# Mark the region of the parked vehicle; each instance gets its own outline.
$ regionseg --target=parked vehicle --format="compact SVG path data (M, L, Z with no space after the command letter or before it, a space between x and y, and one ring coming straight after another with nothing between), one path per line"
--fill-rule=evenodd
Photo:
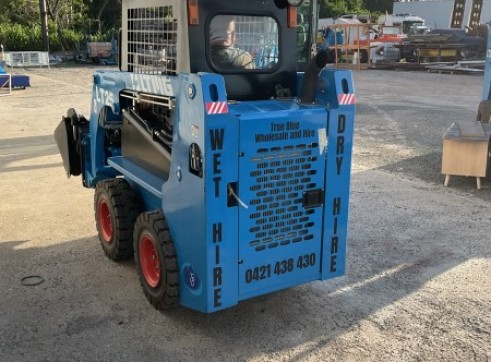
M369 47L370 55L365 49L361 51L360 57L362 62L368 61L373 64L378 63L397 62L401 59L400 50L395 46L402 43L409 35L423 33L430 29L424 25L425 21L423 18L410 14L387 14L380 16L377 20L377 24L370 29L374 34L368 39L360 39L359 44L365 48Z
M433 29L426 34L409 36L399 47L401 51L401 57L410 62L452 61L461 60L466 60L484 58L486 47L486 41L483 37L470 34L467 29L461 29L454 28L450 29Z
M458 54L460 59L479 58L485 56L486 44L486 39L480 36L471 35L467 29L449 28L451 29L434 29L422 36L423 39L428 38L435 42L441 41L447 43L456 45L460 47Z
M424 26L425 22L424 18L410 14L405 13L403 14L388 14L382 15L378 18L377 23L382 26L393 26L401 28L401 34L412 34L417 27Z

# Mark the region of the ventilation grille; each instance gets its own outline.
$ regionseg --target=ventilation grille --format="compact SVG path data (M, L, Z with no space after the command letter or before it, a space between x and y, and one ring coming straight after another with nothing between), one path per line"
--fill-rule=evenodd
M302 204L303 193L310 190L323 188L315 181L320 178L315 176L318 172L315 165L319 158L314 154L319 144L314 143L294 146L263 148L257 150L257 154L250 159L253 165L249 174L250 179L249 188L250 195L248 228L250 241L249 245L257 251L261 251L313 239L315 224L314 217L315 209L304 209Z

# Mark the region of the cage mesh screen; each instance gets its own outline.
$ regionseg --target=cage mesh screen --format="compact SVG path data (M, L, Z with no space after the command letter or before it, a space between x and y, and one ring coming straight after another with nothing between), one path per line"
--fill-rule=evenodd
M256 67L261 68L266 68L270 64L274 64L278 63L278 24L273 18L261 16L236 16L236 33L237 37L235 46L250 53L256 61Z
M157 74L176 74L177 53L176 49L177 43L177 31L178 23L173 14L173 10L172 6L155 7L137 8L128 9L128 22L127 26L128 32L128 70L136 73Z

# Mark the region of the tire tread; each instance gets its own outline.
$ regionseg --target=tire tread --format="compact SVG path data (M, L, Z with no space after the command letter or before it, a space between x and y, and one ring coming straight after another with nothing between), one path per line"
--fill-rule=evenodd
M135 253L135 259L140 280L145 296L154 307L158 310L170 309L179 305L179 274L177 260L177 256L166 219L161 210L155 210L141 213L136 220L133 236L134 244L134 250L137 251L140 233L141 230L150 228L155 234L157 238L158 247L163 255L163 269L164 277L159 292L156 292L147 285L145 279L141 270L138 252Z

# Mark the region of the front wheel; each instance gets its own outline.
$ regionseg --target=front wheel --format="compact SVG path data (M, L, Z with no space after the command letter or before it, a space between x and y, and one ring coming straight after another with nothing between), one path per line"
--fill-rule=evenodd
M154 307L159 310L171 308L179 304L179 279L176 253L174 247L166 220L161 211L151 211L142 213L137 219L135 224L133 238L134 242L135 260L139 277L145 296Z

